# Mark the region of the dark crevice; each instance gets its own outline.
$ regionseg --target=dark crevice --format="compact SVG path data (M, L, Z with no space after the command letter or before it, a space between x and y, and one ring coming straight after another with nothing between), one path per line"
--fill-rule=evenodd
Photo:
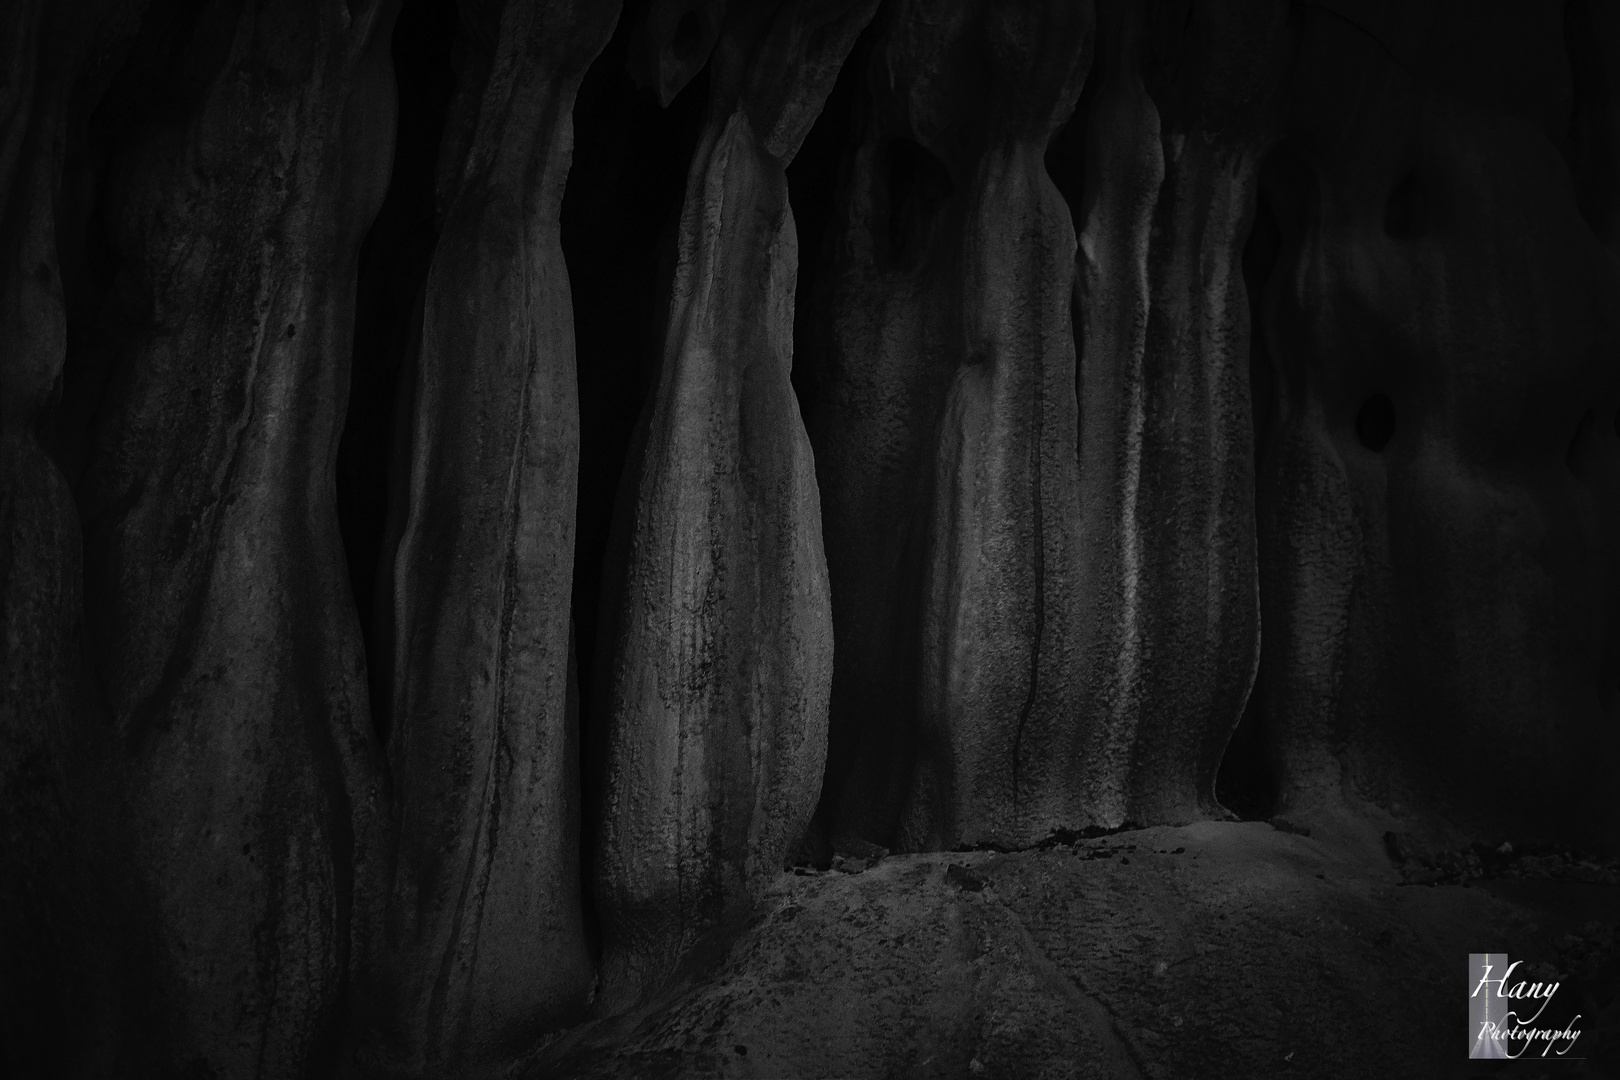
M1095 56L1073 112L1048 143L1044 158L1047 173L1066 204L1077 243L1075 276L1071 301L1071 327L1075 353L1074 385L1076 394L1075 427L1075 451L1078 455L1084 436L1084 328L1080 291L1079 236L1085 225L1084 215L1085 199L1084 154L1086 119L1094 103L1099 77L1099 59Z
M680 19L675 29L672 44L675 55L685 62L693 59L702 47L705 37L701 18L695 10L688 10Z
M798 239L799 263L795 301L793 385L807 432L816 430L817 379L827 377L826 325L814 325L817 314L825 311L824 300L818 300L822 267L835 260L840 201L847 196L855 150L872 120L865 78L878 35L870 23L856 40L821 111L786 172ZM858 737L837 713L838 694L835 689L828 729L828 746L816 814L799 847L813 866L831 859L830 841L837 824L832 804L846 777Z
M426 279L438 233L435 217L435 178L440 144L455 80L450 53L459 23L456 0L405 0L395 25L391 49L397 84L398 117L394 161L387 195L360 249L349 396L336 463L337 506L350 583L366 649L373 720L380 738L386 740L390 728L391 598L386 595L387 568L393 553L384 551L390 487L400 488L402 477L391 475L399 394L410 394L410 381L400 378L419 311L416 303Z
M1031 440L1031 473L1033 532L1032 544L1033 624L1030 650L1028 690L1021 706L1014 734L1012 761L1012 789L1014 814L1019 810L1022 741L1026 726L1038 697L1040 656L1045 627L1044 565L1044 525L1041 458L1043 453L1042 433L1044 414L1043 388L1044 374L1038 365L1035 375Z
M1241 265L1248 306L1249 329L1251 410L1254 438L1254 460L1257 476L1278 417L1278 381L1271 362L1264 312L1267 286L1280 260L1283 236L1271 195L1263 186L1258 192L1250 229L1244 245ZM1273 815L1277 799L1276 780L1266 748L1270 737L1262 676L1258 670L1242 713L1224 751L1216 774L1215 791L1217 804L1243 820L1267 820Z
M1269 820L1275 811L1277 799L1276 780L1267 751L1269 725L1264 706L1265 696L1261 672L1257 672L1245 708L1224 752L1216 777L1216 798L1219 805L1242 820Z
M816 376L816 358L810 354L820 345L806 319L813 308L821 265L831 256L831 231L835 226L839 196L847 182L847 163L859 138L861 93L874 35L869 25L854 45L820 113L785 172L798 242L799 260L795 300L794 361L790 377L807 430L812 424L813 383Z
M1615 242L1616 179L1620 172L1614 140L1609 135L1611 104L1610 81L1618 74L1605 68L1616 61L1602 56L1600 40L1594 29L1590 0L1567 0L1564 7L1564 37L1571 78L1571 111L1569 129L1562 148L1570 167L1578 209L1595 234L1607 243Z
M1045 837L1030 844L1017 846L985 842L974 844L960 844L950 849L954 853L983 852L1001 854L1014 854L1075 846L1087 841L1140 830L1146 827L1136 821L1127 820L1119 825L1111 827L1089 826L1079 829L1060 828L1051 830ZM1134 851L1136 845L1131 845L1129 850Z
M1416 234L1420 224L1420 194L1415 171L1407 174L1393 188L1386 202L1383 220L1383 228L1386 235L1392 239L1401 240L1411 239Z
M944 164L935 155L913 140L896 136L886 143L883 150L887 219L885 257L889 264L904 264L925 248L924 241L939 210L954 191L954 185Z
M1248 302L1250 349L1251 416L1253 427L1255 462L1257 471L1276 418L1276 382L1263 323L1263 301L1265 289L1280 256L1282 235L1269 194L1263 188L1257 195L1252 225L1242 254L1242 271Z
M1571 474L1578 478L1584 478L1588 475L1591 458L1596 451L1594 441L1598 427L1596 412L1588 409L1577 425L1566 450L1566 466Z
M662 110L652 88L637 90L626 67L632 36L643 21L645 5L629 4L611 39L585 75L574 108L574 154L560 213L561 241L572 293L579 402L579 463L572 601L581 762L581 883L589 944L596 956L600 940L591 896L602 766L599 735L603 678L597 656L604 602L603 571L619 491L625 481L632 440L658 371L670 280L673 274L675 233L685 192L686 174L702 130L709 89L708 65Z
M1357 436L1363 447L1375 453L1382 453L1396 432L1396 409L1389 396L1379 391L1370 395L1357 413L1355 424Z

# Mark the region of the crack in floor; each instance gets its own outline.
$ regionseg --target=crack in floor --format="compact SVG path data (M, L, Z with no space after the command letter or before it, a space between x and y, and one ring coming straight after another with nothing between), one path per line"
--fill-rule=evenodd
M994 901L1009 917L1036 972L1061 993L1099 1033L1110 1058L1111 1075L1116 1077L1133 1076L1143 1079L1147 1074L1144 1058L1107 1006L1064 971L1036 941L1027 926L1007 902L995 895Z

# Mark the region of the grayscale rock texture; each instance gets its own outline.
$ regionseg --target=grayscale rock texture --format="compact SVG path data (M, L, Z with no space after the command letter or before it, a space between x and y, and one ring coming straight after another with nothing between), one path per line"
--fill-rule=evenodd
M1567 989L1557 1019L1583 1013L1577 1075L1620 1075L1620 14L1597 0L13 0L0 7L0 1074L9 1077L1175 1076L1462 1076L1467 952L1505 950Z

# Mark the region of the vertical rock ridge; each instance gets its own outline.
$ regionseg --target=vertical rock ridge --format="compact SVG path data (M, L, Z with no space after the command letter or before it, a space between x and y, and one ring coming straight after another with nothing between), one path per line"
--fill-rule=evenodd
M835 715L841 753L829 765L825 812L835 833L853 832L906 848L1033 842L1054 828L1088 825L1079 790L1060 776L1071 762L1077 692L1071 668L1076 620L1078 493L1071 314L1074 240L1067 209L1044 170L1045 145L1073 107L1090 62L1091 8L909 6L890 10L871 67L868 129L847 173L839 229L818 299L831 332L819 340L818 430L836 608L857 647L840 653Z
M440 235L421 301L421 327L409 360L411 407L406 505L390 510L402 529L391 559L394 644L390 761L393 782L392 865L370 918L366 980L372 1007L359 1050L368 1068L407 1073L490 1069L582 1016L595 982L579 910L577 709L571 689L569 618L578 456L578 418L571 302L557 219L572 148L571 111L580 80L613 31L618 5L557 0L492 0L462 6L462 70L439 163Z
M663 979L704 932L749 906L761 885L777 874L809 820L822 777L832 646L828 589L813 461L790 382L797 245L784 171L830 90L839 65L876 4L871 0L825 6L792 1L731 8L714 48L708 121L689 169L660 375L628 460L615 527L621 592L609 592L603 613L604 653L612 656L604 704L605 783L595 887L604 945L600 1008L621 1009Z
M1190 821L1215 810L1214 779L1227 740L1242 713L1258 661L1260 635L1248 380L1248 303L1239 266L1256 196L1259 157L1267 144L1286 41L1283 6L1194 3L1144 11L1124 5L1101 5L1098 19L1107 29L1103 79L1087 117L1080 317L1085 326L1081 366L1082 481L1087 518L1088 700L1085 712L1098 725L1092 779L1103 823Z
M118 1071L209 1069L232 1075L281 1075L331 1061L340 1029L354 875L376 855L378 763L370 733L363 664L335 518L333 463L346 390L357 247L381 199L391 153L393 88L387 48L394 5L329 3L209 8L195 25L155 22L155 33L177 33L174 67L154 74L169 96L120 138L106 198L111 240L150 301L149 318L117 361L95 424L78 498L85 523L86 609L100 681L113 714L104 820L113 886L125 919L150 929L119 959L152 997L127 1001Z

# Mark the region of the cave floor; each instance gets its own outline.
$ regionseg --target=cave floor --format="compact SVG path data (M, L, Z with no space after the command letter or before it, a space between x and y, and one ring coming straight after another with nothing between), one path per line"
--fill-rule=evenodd
M1331 844L1262 822L1206 822L1178 828L1150 828L1019 853L948 853L840 861L843 869L783 875L750 922L719 939L657 998L635 1011L578 1028L527 1063L522 1075L699 1077L945 1076L1040 1077L1472 1076L1480 1067L1506 1075L1611 1075L1619 1015L1612 999L1574 1025L1587 1030L1567 1061L1471 1062L1466 1059L1468 953L1504 951L1542 975L1604 955L1613 967L1617 889L1610 885L1560 880L1507 879L1417 885L1368 844ZM1594 1000L1573 989L1548 1012L1560 1025Z

